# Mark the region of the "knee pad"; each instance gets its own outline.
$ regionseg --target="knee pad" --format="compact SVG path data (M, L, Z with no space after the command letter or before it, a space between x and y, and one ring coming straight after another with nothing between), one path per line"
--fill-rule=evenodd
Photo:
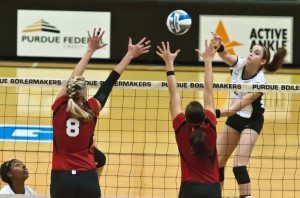
M219 170L220 182L223 182L224 180L224 167L223 167L219 168Z
M235 176L235 178L238 184L245 184L250 183L250 180L248 172L246 168L246 166L240 166L236 167L233 167L233 172Z
M103 152L102 152L98 149L95 147L94 148L94 153L95 163L97 168L103 167L106 163L106 157Z

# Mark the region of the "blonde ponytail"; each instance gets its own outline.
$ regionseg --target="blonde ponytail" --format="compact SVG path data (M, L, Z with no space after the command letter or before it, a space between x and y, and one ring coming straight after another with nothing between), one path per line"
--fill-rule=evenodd
M71 117L78 119L82 119L82 120L87 122L91 120L95 117L95 112L89 109L87 109L78 104L78 103L84 95L86 92L87 87L86 86L86 82L83 76L74 76L74 77L70 79L67 83L67 93L69 98L66 111L70 113Z

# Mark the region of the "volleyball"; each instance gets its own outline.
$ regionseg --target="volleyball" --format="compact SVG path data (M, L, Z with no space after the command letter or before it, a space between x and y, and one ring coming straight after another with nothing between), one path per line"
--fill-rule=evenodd
M176 10L172 12L171 12L168 17L166 23L168 28L170 32L176 35L182 35L186 33L187 33L191 26L192 22L191 18L189 14L183 10Z

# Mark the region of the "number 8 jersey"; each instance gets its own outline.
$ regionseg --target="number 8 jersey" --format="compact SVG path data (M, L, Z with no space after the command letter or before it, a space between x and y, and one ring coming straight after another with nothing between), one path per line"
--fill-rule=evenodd
M94 153L94 149L92 148L93 142L93 137L94 131L96 124L97 118L94 119L88 122L74 118L70 117L70 114L66 111L67 107L68 100L68 96L62 96L56 100L52 106L53 116L53 147L52 166L52 170L61 170L72 171L70 170L83 171L90 170L95 168ZM91 98L83 105L87 108L94 110L98 116L100 111L99 106L95 98Z

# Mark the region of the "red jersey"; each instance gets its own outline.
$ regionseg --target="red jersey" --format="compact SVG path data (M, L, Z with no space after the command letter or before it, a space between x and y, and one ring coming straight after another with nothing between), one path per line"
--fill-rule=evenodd
M206 132L206 143L209 150L216 154L212 157L201 155L196 155L192 154L191 145L190 147L189 138L190 134L192 133L186 123L186 119L184 113L178 114L173 121L173 127L175 131L179 130L176 135L176 139L180 153L181 163L181 182L191 182L214 183L219 183L219 171L217 155L216 150L216 139L217 135L215 127L217 122L215 117L213 113L207 110L204 110L206 117L210 122L212 124L208 124L204 132Z
M83 171L90 170L95 168L94 153L94 149L92 148L93 142L93 138L94 130L96 123L96 119L91 121L87 122L70 117L70 114L66 111L68 99L68 96L65 95L57 99L52 106L53 114L53 134L54 132L53 143L52 170L62 170L71 171L69 170ZM96 111L96 115L98 116L100 111L99 106L95 98L91 98L86 102L85 106Z

